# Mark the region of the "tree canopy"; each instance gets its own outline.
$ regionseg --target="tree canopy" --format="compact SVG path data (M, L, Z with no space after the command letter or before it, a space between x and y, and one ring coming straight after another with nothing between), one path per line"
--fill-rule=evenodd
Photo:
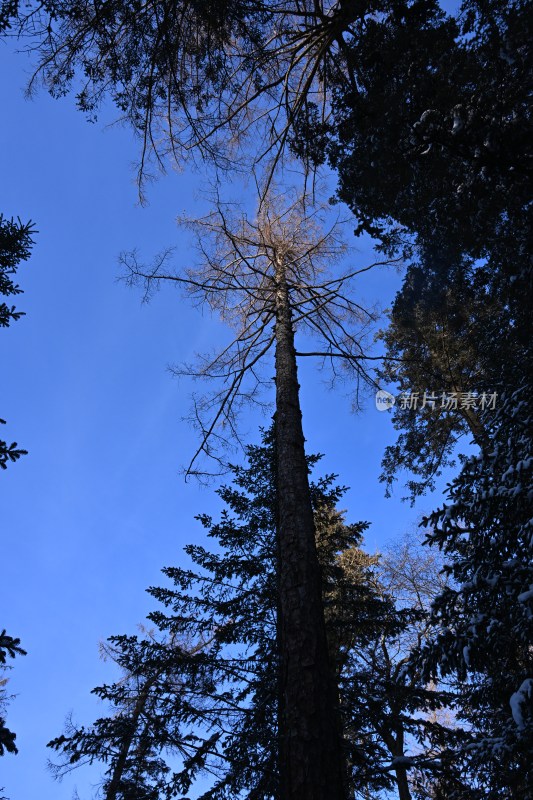
M428 540L443 549L448 563L446 570L454 580L435 601L433 613L437 633L422 649L426 675L457 675L464 681L460 715L471 725L475 737L467 752L485 786L482 797L533 797L533 779L530 755L533 742L532 636L533 580L530 557L532 500L531 415L528 406L528 385L524 383L506 397L496 415L485 414L491 443L487 450L466 460L461 471L450 485L447 502L426 521L433 528Z
M453 16L432 0L382 0L361 6L344 2L207 2L50 1L40 4L2 3L0 31L15 25L33 36L37 74L55 97L75 89L79 108L93 118L108 95L141 140L140 184L155 163L160 167L198 157L218 171L262 172L259 214L252 220L217 203L213 212L193 224L203 260L200 269L171 273L164 256L143 269L132 254L123 258L133 281L144 281L148 290L163 280L178 281L230 323L237 333L228 347L180 372L220 380L223 388L196 400L193 415L201 434L198 454L213 455L216 445L238 437L236 414L242 402L255 401L264 382L256 366L275 347L276 430L268 467L266 451L250 450L257 475L234 468L238 490L220 490L231 511L218 525L203 516L205 528L229 549L225 557L191 545L195 570L167 569L176 588L151 590L167 609L152 615L162 637L116 637L109 651L125 671L124 681L96 691L119 709L117 716L53 741L70 763L99 757L110 764L105 785L109 797L171 797L188 789L200 770L212 770L216 786L205 798L248 792L249 798L335 799L396 786L401 797L455 799L533 797L530 767L533 684L531 656L531 435L527 399L533 390L531 348L531 17L526 0L465 0ZM417 599L400 608L358 549L362 528L347 526L335 506L340 494L327 479L318 489L308 480L296 363L303 356L319 356L337 374L342 363L350 380L398 382L401 392L425 398L423 408L398 403L392 417L400 437L385 453L383 479L390 488L400 468L407 468L411 497L432 489L441 469L457 456L456 441L466 433L475 447L448 488L449 503L428 517L428 542L442 549L450 582L432 596L432 613ZM405 280L390 312L390 327L382 334L387 356L375 377L367 368L358 325L372 319L346 291L358 270L330 277L322 268L340 252L333 231L319 236L303 200L284 209L271 192L282 164L295 157L306 176L326 163L337 176L336 198L353 211L355 232L371 234L380 253L405 260ZM3 269L3 295L19 293L10 276L28 249L30 229L1 223L16 244ZM437 716L446 703L455 704L462 727L450 732ZM320 342L310 351L295 349L295 333L305 331ZM0 466L23 452L1 442ZM181 761L177 773L160 757L165 748ZM423 751L407 756L405 746L415 738ZM4 325L20 314L3 304ZM430 683L445 680L445 692Z

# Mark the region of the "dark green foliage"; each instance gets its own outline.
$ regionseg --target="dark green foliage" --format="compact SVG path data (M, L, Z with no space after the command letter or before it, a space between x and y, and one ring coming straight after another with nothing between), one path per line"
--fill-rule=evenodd
M275 494L272 482L272 437L266 447L251 447L248 451L251 467L234 469L235 483L218 491L226 506L218 524L202 514L199 519L217 545L216 553L194 544L185 549L195 565L192 569L168 568L163 571L173 581L174 588L153 588L149 591L166 608L149 616L161 632L157 638L118 637L112 640L117 661L128 676L127 680L95 691L122 711L114 720L124 717L123 685L135 685L133 706L150 674L158 676L150 686L143 712L143 728L137 725L117 797L127 799L127 782L132 774L140 774L158 797L175 797L188 789L198 772L208 768L215 777L213 789L202 796L206 798L233 798L246 791L249 798L271 798L277 796L277 675L278 661L276 625L277 601L275 522ZM50 743L71 762L96 757L110 764L104 788L107 792L124 740L114 723L105 717L89 729L74 730ZM167 763L180 762L180 769L175 772L158 760L158 771L150 771L144 752L152 759L166 753ZM142 730L148 742L139 758L139 738ZM180 660L173 655L172 641L181 654Z
M382 336L386 344L388 358L379 373L380 380L396 383L398 391L405 395L418 393L417 408L398 401L393 411L393 425L400 433L396 444L386 448L383 479L389 490L400 469L406 469L412 476L407 483L412 498L431 489L443 466L450 464L458 439L466 434L481 448L488 446L489 440L480 416L481 406L495 405L499 397L513 387L528 362L528 348L518 335L520 311L512 308L499 279L488 266L425 248L419 263L409 265L402 289L397 295L390 314L390 324ZM427 400L424 408L424 392Z
M33 239L34 228L33 223L23 223L18 219L15 223L14 219L6 220L0 213L0 294L6 297L13 296L23 293L19 286L13 281L13 277L16 273L20 262L27 260L30 256ZM0 305L0 327L7 327L11 322L19 319L25 313L16 310L15 306L10 306L3 301Z
M18 753L17 748L15 744L16 734L6 727L4 714L7 698L4 688L7 682L7 677L0 680L0 756L6 752L13 753ZM17 655L26 655L25 651L20 646L20 639L11 637L4 629L0 634L0 673L5 672L7 657L13 658Z
M14 20L17 18L19 10L19 4L18 0L3 0L0 4L0 36L9 31L12 26Z
M23 224L21 221L7 220L0 214L0 295L7 297L20 294L22 290L13 280L19 264L30 256L33 227L32 223ZM1 756L6 752L17 753L17 748L15 744L16 734L6 727L3 714L7 701L4 686L8 679L1 679L0 684L0 751ZM0 635L0 671L5 672L7 656L14 658L16 654L25 654L20 645L20 640L7 635L5 629ZM0 468L6 469L9 462L14 462L27 452L17 446L16 442L9 443L0 439ZM15 307L2 302L0 306L0 327L7 327L11 322L19 319L23 312L17 311ZM9 13L13 13L14 3L0 6L0 35L9 25ZM4 420L0 418L0 424L5 424Z
M0 468L6 469L9 462L14 462L23 455L27 454L27 451L18 447L16 441L9 444L5 441L0 439ZM5 421L0 419L0 424L5 424Z
M369 232L380 232L388 246L398 246L414 233L420 241L466 252L477 259L494 253L512 275L526 264L529 229L531 110L527 99L531 86L530 18L527 2L465 3L461 25L444 15L436 3L423 1L386 5L382 14L360 23L360 36L354 36L345 47L347 73L353 76L348 92L345 71L337 75L330 157L339 174L339 197L348 203Z
M202 696L208 698L212 685L201 645L189 648L169 637L158 640L149 634L140 640L137 636L117 636L111 638L104 652L117 663L123 673L123 678L113 685L95 688L94 693L118 710L111 716L98 719L89 729L75 727L69 720L66 734L50 742L49 746L68 755L67 766L102 761L109 765L102 787L108 800L119 798L126 800L158 800L165 797L177 797L188 790L197 771L203 764L208 750L216 747L217 735L199 737L193 732L194 724L203 720ZM174 772L161 756L162 752L174 753L176 764L182 759L182 768ZM191 729L184 734L182 727Z
M76 763L98 760L108 764L103 787L107 800L129 799L132 784L143 789L140 797L173 798L190 789L197 775L210 770L215 785L201 796L206 800L241 797L256 800L278 800L278 770L279 660L277 563L273 444L271 431L260 446L248 448L248 467L233 467L234 483L218 491L226 507L217 523L203 514L199 518L215 545L214 551L195 544L186 548L194 567L164 569L173 586L149 591L165 607L149 616L160 632L142 637L113 637L107 652L120 666L124 679L94 691L114 708L113 716L100 718L90 729L71 727L49 745L62 754L59 775ZM311 484L319 557L323 572L325 609L330 649L339 686L346 753L349 769L350 798L396 785L393 758L401 754L409 736L416 736L424 755L414 759L430 780L443 769L428 752L449 748L452 739L446 726L431 723L426 713L440 708L450 698L405 673L410 647L406 637L410 626L424 626L424 608L397 610L377 577L377 559L364 554L359 547L365 525L346 525L336 508L344 490L336 485L331 475Z
M5 297L14 296L23 293L19 286L14 282L13 278L21 261L25 261L29 258L33 242L32 237L34 230L32 222L24 224L19 220L6 220L0 213L0 294ZM15 461L27 452L17 446L16 441L10 444L0 439L0 468L6 469L8 463ZM11 322L19 319L25 312L18 311L15 306L2 302L0 306L0 327L8 327ZM5 424L4 420L0 419L0 424Z
M531 754L533 746L533 572L531 559L533 500L530 386L525 383L506 397L495 416L484 421L491 438L491 447L479 456L469 458L449 488L448 503L426 520L435 530L427 537L445 552L453 582L435 601L433 616L436 634L422 650L426 675L454 675L465 682L460 714L472 728L474 743L469 746L467 754L485 787L479 798L523 798L529 800L533 797L533 774L531 770Z

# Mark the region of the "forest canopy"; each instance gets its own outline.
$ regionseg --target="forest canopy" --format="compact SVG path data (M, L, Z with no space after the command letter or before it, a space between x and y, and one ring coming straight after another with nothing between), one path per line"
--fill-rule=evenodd
M218 523L207 513L198 517L215 550L193 542L185 550L192 565L165 568L172 585L148 590L160 606L141 636L114 635L103 649L122 671L119 680L93 690L112 710L89 727L72 724L49 745L59 753L58 776L83 763L103 762L102 791L107 800L160 800L199 790L205 800L336 800L396 796L401 800L533 799L533 621L531 397L531 14L523 0L466 0L453 12L431 0L378 0L370 3L231 0L212 2L50 0L44 3L1 3L0 35L20 38L34 59L30 93L44 86L55 99L74 93L77 107L93 122L109 100L139 143L138 188L144 199L148 178L174 167L204 172L212 209L201 218L181 218L197 240L195 265L166 250L145 266L133 250L120 257L130 284L143 286L147 300L158 286L174 285L232 329L231 342L175 371L208 383L192 400L191 418L199 439L187 472L203 474L199 455L230 469L234 483L217 489L225 507ZM307 452L301 362L310 357L329 367L333 385L348 384L359 405L359 390L389 390L396 441L384 448L381 479L389 494L400 479L413 503L424 496L436 509L423 520L424 542L398 541L395 552L373 553L362 550L367 523L348 524L339 504L344 493L333 476L312 480L309 472L319 459ZM4 297L21 293L12 276L31 251L32 226L0 218L0 288ZM400 268L403 281L385 317L359 301L359 277L385 261ZM349 224L356 237L373 237L374 262L343 268L344 247L335 225L323 227L325 201L351 212ZM245 443L238 411L255 404L275 414L260 446ZM239 443L247 457L245 466L229 464L226 447ZM26 452L0 441L0 467ZM0 308L0 323L5 327L23 313L6 302ZM247 188L244 204L224 195L237 178ZM2 750L15 752L14 737L2 720ZM4 656L22 653L19 641L5 635ZM434 492L444 469L453 471L443 497ZM354 476L366 465L361 446L354 454ZM322 175L336 183L324 198Z

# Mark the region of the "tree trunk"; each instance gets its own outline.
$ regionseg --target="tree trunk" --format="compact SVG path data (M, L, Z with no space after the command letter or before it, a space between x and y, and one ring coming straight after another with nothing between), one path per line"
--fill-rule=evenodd
M280 640L281 648L280 701L280 779L282 800L344 800L344 776L337 693L330 667L324 618L320 569L316 551L315 532L305 454L290 303L284 264L280 258L276 266L276 433L278 504L278 531L280 566Z
M407 770L404 766L404 768L396 768L396 777L398 789L398 794L399 800L412 800L407 776Z
M395 737L391 732L390 738L387 744L393 758L405 758L404 747L404 730L401 722L395 731ZM406 766L398 766L395 770L398 792L398 796L399 800L412 800L409 784L407 770ZM391 707L391 709L395 717L400 717L400 709Z
M130 729L122 741L119 752L113 771L111 779L106 791L106 800L116 800L132 743L138 731L138 723L148 699L150 691L158 676L156 675L145 683L135 703L130 722Z

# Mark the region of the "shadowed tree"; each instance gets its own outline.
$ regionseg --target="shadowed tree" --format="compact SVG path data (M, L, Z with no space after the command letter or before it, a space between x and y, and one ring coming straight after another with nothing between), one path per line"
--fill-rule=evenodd
M361 36L353 36L347 45L345 69L333 76L334 122L329 128L329 157L339 176L339 197L349 205L368 231L382 236L388 245L401 247L417 236L420 243L475 258L491 258L500 272L515 276L529 264L531 173L531 16L524 0L464 0L455 20L446 16L435 2L391 3L383 15L369 15L361 27ZM347 74L353 74L352 86L347 86Z
M282 685L280 653L278 548L275 441L270 430L260 446L247 447L248 465L232 468L233 484L217 490L226 507L216 523L207 514L198 517L216 544L216 552L196 544L185 547L193 566L165 568L172 585L148 590L164 606L149 616L160 632L141 637L113 637L105 652L119 664L125 676L118 682L95 689L95 694L112 704L113 714L102 718L89 728L68 725L66 734L49 744L61 754L57 776L93 759L108 764L103 787L106 800L129 800L132 785L137 789L136 797L176 797L192 788L198 772L214 776L213 786L201 796L207 800L241 796L261 800L278 800L286 795L280 781ZM358 631L374 629L383 603L375 598L368 574L373 560L358 549L364 525L346 525L335 507L344 490L335 485L331 475L310 484L311 501L316 523L317 545L324 576L323 589L335 672L342 670L344 648L353 646ZM384 778L374 765L372 741L361 754L359 741L349 785L381 787ZM312 467L319 458L310 457L307 466Z
M455 676L464 682L464 694L460 714L471 727L473 739L467 754L484 785L477 798L523 798L527 800L533 797L533 772L531 768L531 752L533 741L533 570L531 560L531 530L533 515L530 378L524 377L519 387L502 398L496 412L484 412L485 422L491 438L491 448L465 460L461 471L448 487L446 503L427 520L433 529L427 538L444 551L448 563L446 570L453 580L435 599L433 607L433 634L421 650L421 662L427 677Z
M399 469L406 469L411 475L407 485L412 498L434 487L434 480L444 466L451 465L459 438L468 435L480 449L489 447L490 443L480 412L487 407L494 409L498 397L513 387L528 361L528 346L517 333L520 322L516 307L510 304L499 277L485 264L476 264L464 257L456 258L436 248L424 253L420 261L408 267L402 289L397 295L390 314L390 325L382 334L389 357L379 371L379 378L389 383L396 383L401 394L393 413L393 426L400 431L397 442L386 449L382 479L390 489Z
M31 222L24 224L20 221L9 220L0 215L0 295L6 298L20 294L22 290L13 280L20 262L28 259L31 251L33 226ZM8 699L4 687L8 679L3 677L0 681L0 756L6 752L17 753L17 748L15 744L16 734L6 727L4 714ZM0 673L5 672L7 656L13 658L18 654L24 655L25 651L20 647L20 640L9 635L4 630L0 635ZM8 463L17 461L26 451L18 447L16 442L9 443L0 439L0 468L6 469ZM10 323L19 319L24 314L3 300L0 304L0 327L8 327ZM9 24L9 13L13 13L9 4L0 6L0 35ZM5 424L4 420L0 418L0 424Z
M420 666L414 666L413 657L432 634L431 602L446 583L440 572L442 564L435 554L422 547L411 535L391 543L384 553L375 557L371 580L375 597L381 599L381 613L376 616L376 624L353 640L348 650L341 681L346 730L352 730L355 742L361 735L372 738L374 743L374 765L390 778L386 788L395 788L399 800L427 797L418 790L422 786L431 789L440 784L446 790L459 787L465 800L470 797L469 788L472 776L457 759L457 745L469 742L468 733L458 725L450 725L450 713L458 697L457 689L452 683L438 685L427 681Z
M261 3L256 0L227 0L223 3L175 3L165 0L143 3L50 0L47 4L31 3L20 10L20 25L36 35L37 71L53 94L60 96L76 85L78 107L93 116L104 96L109 96L142 140L141 173L149 153L163 164L169 152L180 164L195 151L224 169L271 158L275 165L288 142L305 163L329 162L339 175L339 196L352 208L362 227L396 247L415 235L425 243L454 241L458 249L476 258L498 251L498 262L513 272L527 258L531 164L530 159L531 23L526 0L464 0L455 18L446 14L435 0L386 0L355 6L342 0L305 0Z
M221 459L219 444L238 435L236 416L241 404L260 400L259 391L265 382L259 367L270 350L274 349L276 444L277 525L279 546L281 673L281 784L286 798L343 798L344 773L336 693L325 631L320 570L316 552L315 532L305 455L297 373L297 356L316 356L330 364L334 374L351 378L356 385L367 379L361 338L374 318L350 297L350 282L364 269L328 277L326 269L345 252L335 225L324 234L319 223L319 213L306 206L306 197L287 203L287 196L270 196L262 203L255 221L219 202L216 210L203 219L186 222L196 235L201 258L200 266L183 273L167 272L164 255L148 270L139 266L134 253L123 257L133 282L144 281L147 291L165 279L183 284L197 301L206 303L236 330L233 342L211 358L202 359L198 365L179 368L178 373L220 381L221 388L195 400L194 419L200 431L200 446L188 470L193 472L197 457L203 454ZM306 350L295 350L295 330L319 345Z
M243 164L271 158L275 164L282 155L295 119L311 99L326 112L325 91L329 70L337 69L343 34L349 31L358 13L333 0L279 4L259 3L255 0L227 0L223 3L176 3L166 0L144 4L76 0L66 3L29 4L19 16L22 29L35 35L39 66L37 72L53 95L60 96L69 90L78 71L84 76L77 97L79 107L93 117L105 96L110 95L123 116L142 138L141 179L152 156L161 167L169 153L181 164L194 152L221 168L247 169Z
M249 800L279 800L283 795L280 785L280 722L279 551L276 532L275 443L271 428L260 446L246 447L247 465L232 468L232 482L217 491L225 507L216 521L207 515L198 516L214 546L188 545L185 550L192 564L164 569L171 585L149 589L160 605L149 617L158 630L138 636L113 636L103 651L121 667L121 679L93 690L111 709L88 728L68 724L65 734L49 744L60 756L54 770L58 777L92 760L106 765L101 789L107 800L170 798L198 789L197 776L211 776L211 788L203 789L202 800L243 797ZM339 694L344 749L347 763L347 797L377 797L382 790L397 791L401 799L408 798L405 772L416 768L430 786L441 777L453 737L436 715L448 695L403 672L411 647L424 632L427 621L426 601L438 588L435 557L404 544L394 554L380 558L366 554L360 547L364 524L347 525L337 506L345 490L329 475L310 481L329 647ZM306 460L311 471L319 458L313 455Z
M33 223L23 223L19 221L5 219L0 213L0 294L6 298L22 294L22 289L14 282L13 278L21 261L29 259L32 243ZM17 446L16 441L9 445L6 441L0 440L0 468L6 469L9 462L14 462L27 452ZM7 327L14 321L20 319L24 312L19 311L13 306L2 300L0 304L0 327ZM5 424L4 420L0 418L0 424Z
M13 753L17 753L17 748L15 744L16 734L6 727L4 713L8 698L4 688L7 682L8 678L0 678L0 756L6 752ZM11 637L5 630L0 633L0 674L4 672L9 668L6 665L7 657L13 658L17 655L26 655L25 651L20 646L20 639Z

